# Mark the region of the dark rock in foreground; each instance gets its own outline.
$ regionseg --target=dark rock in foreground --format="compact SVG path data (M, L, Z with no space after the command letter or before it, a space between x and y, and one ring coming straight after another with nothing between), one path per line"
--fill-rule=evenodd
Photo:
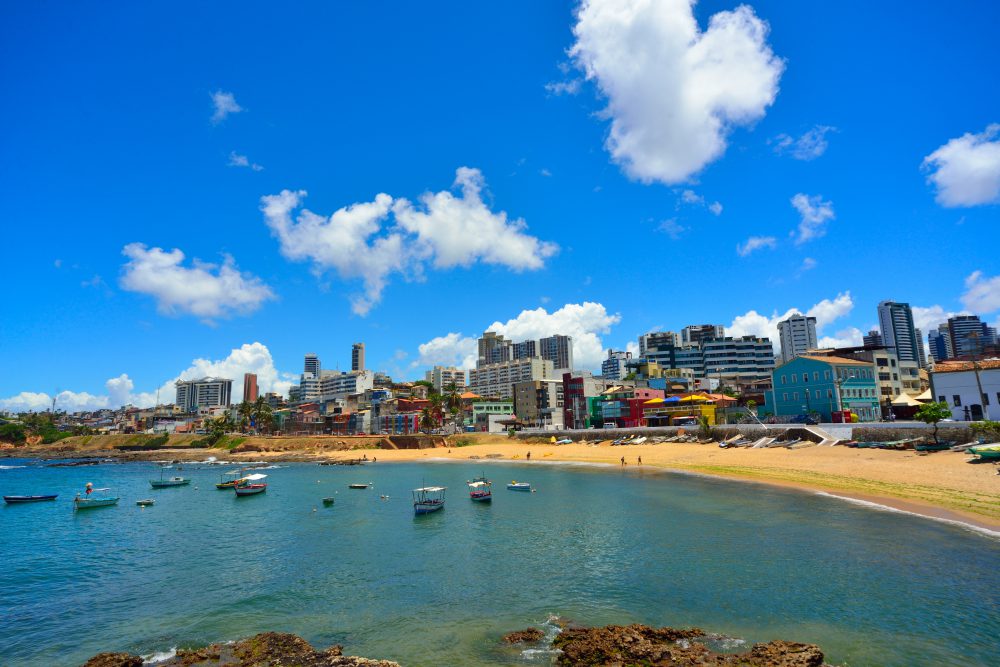
M395 662L342 655L342 647L338 645L322 651L316 651L308 642L294 634L266 632L232 644L214 644L199 650L178 650L176 656L155 665L159 667L271 667L377 667L401 667ZM124 653L102 653L87 661L83 667L142 667L142 658Z
M558 658L559 665L584 665L623 666L627 665L680 666L803 667L821 667L824 663L824 655L816 645L779 641L756 644L748 652L737 654L716 653L701 643L691 640L705 637L707 633L697 628L682 630L666 627L658 629L636 624L628 626L608 626L596 628L568 628L555 638L553 646L563 652Z
M524 630L513 632L504 635L503 640L506 643L536 642L541 640L544 636L544 634L540 629L534 628L528 628Z

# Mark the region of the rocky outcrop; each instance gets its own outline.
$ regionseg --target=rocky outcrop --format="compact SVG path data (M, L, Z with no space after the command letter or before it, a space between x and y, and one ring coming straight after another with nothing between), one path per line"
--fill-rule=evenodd
M540 629L534 628L528 628L524 630L512 632L505 635L504 634L503 641L510 644L528 642L535 642L539 641L544 637L544 633Z
M821 667L824 663L823 652L815 645L778 641L756 644L748 652L737 654L717 653L702 643L693 640L707 637L706 633L699 628L677 629L666 627L658 629L636 624L628 626L609 626L594 628L567 628L554 639L553 646L563 652L557 659L559 665L623 666L627 665L690 666L795 667Z
M295 634L267 632L230 644L214 644L198 650L178 650L175 656L156 664L156 667L383 667L401 667L395 662L343 655L341 646L337 645L322 651L316 650L305 640ZM83 667L142 667L142 658L124 653L102 653L87 661Z

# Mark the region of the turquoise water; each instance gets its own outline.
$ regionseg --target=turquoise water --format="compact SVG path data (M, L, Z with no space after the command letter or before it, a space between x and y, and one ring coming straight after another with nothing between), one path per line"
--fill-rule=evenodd
M779 638L819 643L831 662L853 665L997 665L997 629L1000 625L1000 542L996 537L905 514L877 511L820 495L685 475L581 466L425 463L342 467L296 464L270 471L268 493L241 499L213 487L224 467L185 466L183 473L196 481L189 487L151 491L147 480L159 474L153 464L108 464L95 467L0 469L0 494L61 493L56 503L0 507L0 555L4 566L0 595L0 665L75 665L101 650L125 650L143 654L237 638L268 630L296 632L321 647L340 642L352 654L397 660L406 665L546 664L550 657L497 646L502 633L541 623L552 613L585 624L641 622L655 625L696 626L753 642ZM87 482L115 488L122 497L120 506L73 513L71 496ZM447 507L433 515L413 517L409 491L426 483L449 486ZM469 502L463 483L483 471L495 481L493 505ZM512 479L532 482L538 493L507 492L501 484ZM348 482L375 482L371 491L347 490ZM134 501L154 497L156 506L140 509ZM323 507L321 497L335 494L335 506Z

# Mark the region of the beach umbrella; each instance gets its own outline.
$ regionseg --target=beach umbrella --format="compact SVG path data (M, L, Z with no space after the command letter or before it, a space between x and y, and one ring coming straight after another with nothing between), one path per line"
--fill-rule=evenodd
M654 398L644 402L644 405L650 405L661 404L665 402L665 399L661 398Z
M664 403L673 403L681 401L680 397L676 396L671 396L664 399L663 400Z
M707 400L706 397L698 395L691 395L680 399L680 402L692 402L703 401Z

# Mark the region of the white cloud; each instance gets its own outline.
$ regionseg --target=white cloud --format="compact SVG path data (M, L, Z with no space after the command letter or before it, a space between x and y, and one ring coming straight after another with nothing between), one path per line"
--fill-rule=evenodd
M961 297L961 301L965 308L975 313L986 314L1000 310L1000 275L991 277L985 277L982 272L977 270L968 276L965 281L966 292Z
M689 189L684 189L681 195L681 198L684 203L691 204L704 204L704 197L700 195Z
M936 201L944 207L973 206L1000 202L1000 140L994 140L1000 133L1000 124L991 124L980 134L967 133L960 137L952 139L925 158L922 164L924 170L929 172L927 179L937 190Z
M196 379L207 376L231 378L233 382L233 402L242 401L243 373L256 373L258 377L258 388L262 394L271 391L286 394L295 376L289 373L279 372L275 367L270 351L263 343L255 342L231 350L228 356L221 360L194 359L190 366L163 384L158 391L160 404L172 403L175 399L175 381ZM96 395L85 392L61 391L56 396L56 409L69 412L116 408L129 404L139 407L151 407L157 403L157 391L133 393L134 383L126 373L106 380L106 395ZM15 411L40 411L49 409L52 404L52 395L42 392L22 392L15 396L0 400L0 409Z
M552 175L551 171L550 170L546 168L542 168L539 172L539 174L545 177L551 177Z
M775 152L780 155L785 153L796 159L806 161L815 159L823 155L828 146L828 142L825 136L827 132L836 131L835 127L818 125L797 138L792 137L786 134L780 134L773 140Z
M857 347L863 345L863 333L857 328L851 327L837 332L835 336L826 336L818 338L818 344L819 348L830 348Z
M766 237L750 236L744 244L737 244L736 249L738 255L744 257L748 256L756 250L764 248L769 248L773 249L776 245L776 241L775 237L769 236Z
M672 240L678 240L682 234L687 228L677 222L676 218L671 218L662 221L657 228L660 231L668 235Z
M799 270L800 273L808 271L816 268L817 264L816 260L810 257L805 257L803 260Z
M416 205L405 199L394 199L388 194L378 194L372 202L358 203L339 209L328 218L303 209L293 221L292 214L306 196L305 192L284 190L280 194L262 197L262 207L267 224L280 242L282 255L290 259L311 261L317 275L332 268L344 279L362 279L365 293L352 297L352 310L364 316L379 300L392 272L419 278L428 262L436 269L470 266L478 262L505 266L516 271L542 269L545 260L558 252L558 246L525 233L526 225L523 219L509 220L505 211L493 213L481 199L485 183L479 170L463 167L457 170L454 186L460 190L461 196L445 191L423 194ZM396 225L388 224L391 217Z
M939 305L933 305L928 307L912 306L911 311L915 328L919 328L925 334L950 318L963 313L947 311Z
M245 110L236 102L234 95L231 93L219 90L211 94L214 110L211 120L212 124L217 124L225 120L228 115L238 113Z
M252 169L254 171L262 171L263 167L257 163L251 162L247 156L238 154L234 151L231 151L227 165L234 167L244 167Z
M186 255L178 249L167 252L158 247L148 248L143 243L132 243L125 246L121 252L130 259L123 267L120 285L125 290L151 295L156 299L159 312L168 315L187 313L210 320L214 318L225 318L237 314L248 314L257 310L265 301L275 298L272 290L258 278L248 273L242 273L231 256L225 255L221 266L194 260L191 267L182 266Z
M578 12L570 56L609 101L605 113L612 121L605 147L629 177L645 182L681 183L724 154L730 129L759 120L775 99L784 65L766 42L768 27L747 5L714 14L703 32L693 15L693 0L585 0Z
M798 308L791 308L780 314L775 310L770 317L753 310L735 317L731 325L726 328L726 335L733 336L746 336L750 335L770 338L777 352L780 341L777 328L778 323L792 315L803 313ZM825 299L814 305L803 314L817 318L817 333L821 332L824 328L833 322L849 314L853 308L853 301L849 292L839 293L834 299Z
M723 211L723 207L721 203L716 201L708 205L708 208L711 213L717 216L721 215L722 211Z
M813 239L826 235L826 222L835 218L832 202L828 201L823 201L821 195L809 196L799 192L790 200L792 205L799 213L801 217L798 229L798 234L795 240L795 244L801 244Z
M601 336L610 332L612 326L619 323L622 318L617 314L609 314L601 303L585 302L580 304L567 304L551 313L544 308L523 311L516 317L505 322L496 321L481 331L493 331L517 342L525 340L535 340L557 334L569 335L573 338L574 365L579 368L598 369L604 357L604 347ZM463 368L475 368L478 352L477 337L464 336L460 333L450 333L431 340L419 346L419 358L413 365L457 365Z
M552 95L575 95L580 91L582 83L582 79L578 78L575 78L563 81L557 81L546 83L545 90Z

